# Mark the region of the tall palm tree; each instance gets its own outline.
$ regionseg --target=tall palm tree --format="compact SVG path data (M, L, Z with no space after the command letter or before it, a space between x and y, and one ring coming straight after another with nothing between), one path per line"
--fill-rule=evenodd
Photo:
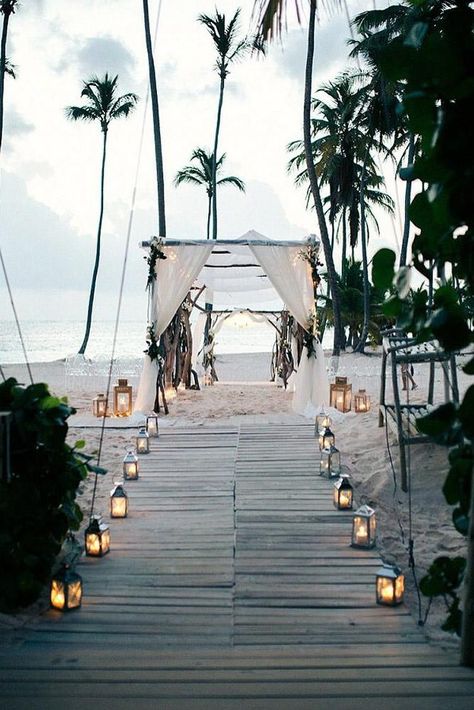
M207 224L207 240L210 236L211 209L213 194L213 170L214 164L213 155L200 148L196 148L193 152L190 160L195 162L186 166L175 175L174 182L175 186L185 183L205 186L206 192L208 199ZM231 185L245 193L245 184L241 179L235 176L228 176L216 180L216 187L220 185ZM218 176L219 171L222 167L226 155L224 152L216 163L216 173Z
M216 66L220 81L218 105L212 157L213 157L212 176L212 238L217 239L217 193L216 189L217 171L216 157L218 153L218 145L220 130L225 83L231 65L249 51L251 44L247 37L239 38L239 20L240 10L238 8L227 24L225 13L220 14L216 8L214 17L202 14L198 17L198 21L206 27L213 41L217 53Z
M143 8L145 35L148 62L150 91L154 132L155 158L157 187L158 217L159 235L166 238L166 225L165 206L164 183L163 156L162 149L161 136L160 117L156 76L150 27L148 0L143 0Z
M6 55L6 47L9 21L11 16L15 11L15 7L17 4L17 0L0 0L0 12L3 16L2 31L0 46L0 151L2 146L3 132L4 106L4 83L5 73L11 73L11 68L9 69L8 61Z
M103 140L100 185L100 206L96 245L96 253L89 298L85 334L78 354L84 354L88 343L90 332L97 277L100 259L102 225L104 209L104 194L105 170L108 130L111 121L128 116L135 108L138 98L134 93L128 93L117 97L118 76L110 77L107 72L102 80L95 75L83 83L81 95L87 102L81 106L70 106L66 108L66 116L70 119L75 121L80 120L90 122L98 121L103 135Z

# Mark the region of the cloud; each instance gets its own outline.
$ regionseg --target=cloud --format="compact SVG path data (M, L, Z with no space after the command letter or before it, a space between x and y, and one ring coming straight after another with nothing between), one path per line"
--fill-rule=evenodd
M5 112L4 126L5 134L6 136L11 137L21 136L29 133L34 130L34 125L28 122L13 108L8 108Z
M135 66L136 60L126 47L120 41L108 36L88 38L78 49L70 50L67 55L63 56L56 68L59 73L72 64L76 64L80 75L86 80L93 75L102 75L106 72L113 75L118 74L122 90L129 90L133 83L131 74Z

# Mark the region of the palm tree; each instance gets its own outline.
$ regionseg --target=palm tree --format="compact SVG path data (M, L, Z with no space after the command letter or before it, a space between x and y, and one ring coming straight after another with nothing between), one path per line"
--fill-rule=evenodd
M200 148L196 148L193 152L190 160L195 162L186 166L175 175L174 182L175 186L185 183L205 186L206 192L208 199L207 224L207 239L210 239L210 232L211 210L213 194L213 170L214 164L213 155ZM228 176L216 180L216 187L220 185L232 185L241 191L245 193L245 184L241 179L235 176ZM227 155L224 153L219 159L216 164L216 174L218 174Z
M121 96L116 96L118 80L118 75L112 78L106 73L103 79L93 76L88 81L84 81L81 95L87 102L81 106L70 106L66 108L66 116L73 121L81 120L91 122L95 121L99 122L103 137L100 185L100 205L96 247L96 253L91 285L89 299L85 334L78 354L84 354L88 343L90 332L97 277L100 259L102 223L104 210L104 190L107 141L109 125L112 120L128 116L135 108L138 98L134 93L128 93Z
M15 7L17 4L17 0L0 0L0 12L3 16L2 33L0 47L0 151L2 146L3 132L4 102L4 81L5 73L12 73L11 65L9 65L6 55L6 47L9 21L11 16L15 11Z
M150 90L154 132L155 157L157 188L158 214L159 235L166 238L165 198L164 191L163 157L162 150L159 106L156 77L150 28L148 0L143 0L143 8L145 35L148 62Z
M212 238L217 240L217 197L216 193L217 167L215 160L218 153L218 147L225 83L230 70L230 65L239 59L250 50L251 44L247 38L239 38L239 22L240 9L236 10L230 21L226 24L226 16L216 10L213 17L203 14L198 17L198 21L206 27L210 34L217 52L216 69L220 79L219 97L213 150L212 181Z

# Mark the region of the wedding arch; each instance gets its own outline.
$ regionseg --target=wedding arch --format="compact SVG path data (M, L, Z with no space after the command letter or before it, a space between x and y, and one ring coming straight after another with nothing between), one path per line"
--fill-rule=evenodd
M304 347L293 380L294 391L292 405L294 412L303 413L328 404L328 382L323 350L318 338L316 304L316 289L319 283L317 255L319 251L319 240L312 234L305 240L271 240L252 230L239 238L211 240L170 239L142 242L141 246L149 250L149 286L148 330L151 335L152 345L145 357L134 411L148 412L153 410L159 365L156 356L156 344L170 323L192 287L197 283L208 293L275 290L304 333Z

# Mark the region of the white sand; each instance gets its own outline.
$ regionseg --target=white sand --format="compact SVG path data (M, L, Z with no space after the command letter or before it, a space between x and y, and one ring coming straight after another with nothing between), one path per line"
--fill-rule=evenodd
M412 577L407 565L408 517L408 496L398 487L394 494L394 482L387 446L385 429L378 428L378 403L380 355L369 356L343 355L338 364L338 374L348 375L354 391L363 386L372 396L372 410L366 414L350 413L336 417L335 432L343 462L353 477L357 502L366 499L378 512L378 548L382 556L398 563L407 574L407 603L416 617L418 612L417 599ZM308 422L291 411L291 394L269 383L270 353L220 355L217 366L220 383L197 391L179 391L178 395L170 404L170 416L161 418L162 426L215 423L263 422L267 423ZM441 490L447 469L446 450L434 445L411 446L412 494L412 536L414 540L418 577L421 578L435 557L442 554L465 554L465 540L455 531L451 522L451 510L445 503ZM79 411L71 419L70 441L86 438L88 451L97 450L100 430L90 411L92 397L99 391L105 391L105 367L90 366L87 373L78 370L66 373L63 361L33 365L33 373L35 380L48 382L52 391L59 396L67 393L71 404ZM113 481L120 478L122 457L135 431L124 427L138 424L136 418L130 421L109 419L104 444L102 463L108 470L107 476L100 479L98 505L104 507ZM457 639L439 630L444 611L442 602L434 601L426 629L428 636L446 645L456 645ZM409 397L421 402L425 396L428 371L426 366L417 366L414 374L420 388ZM139 364L129 362L116 372L130 378L131 383L135 385ZM16 376L22 383L27 381L25 367L12 365L4 368L7 376ZM86 483L81 499L82 508L87 511L90 504L91 486ZM398 446L390 434L389 441L396 471L398 471ZM444 395L438 374L436 391L437 399L441 402ZM405 544L401 541L399 521L406 535ZM461 391L466 387L466 378L461 377ZM422 597L423 613L428 601ZM17 618L19 622L28 617L27 613Z

